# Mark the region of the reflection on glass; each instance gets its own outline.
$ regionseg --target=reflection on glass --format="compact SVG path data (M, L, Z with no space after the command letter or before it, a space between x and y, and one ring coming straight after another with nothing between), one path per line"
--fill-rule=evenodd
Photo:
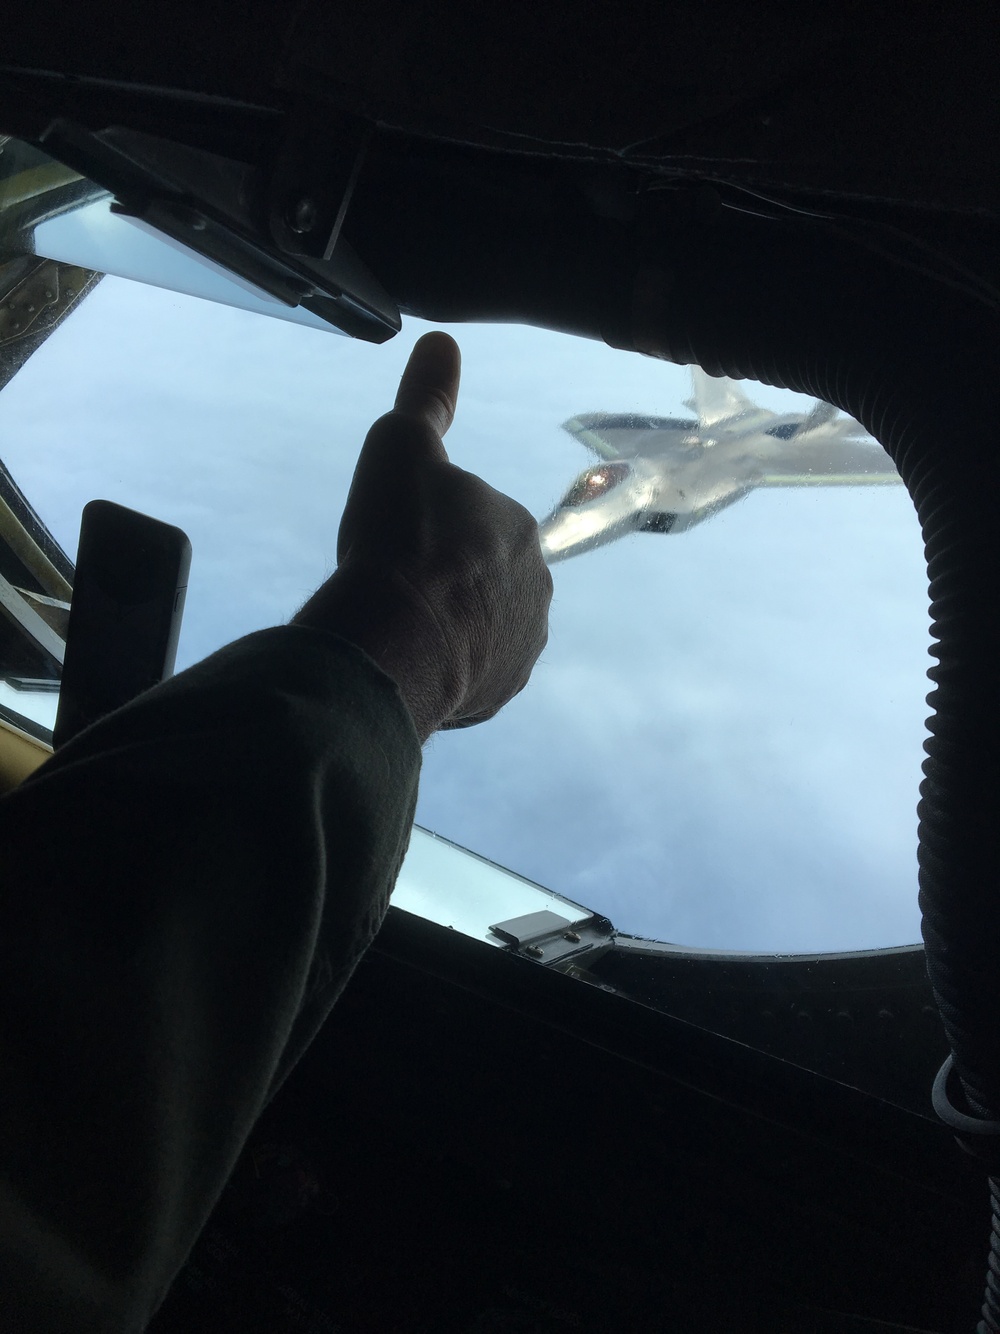
M494 945L503 943L488 931L491 925L508 919L546 910L555 912L570 923L576 923L589 916L589 912L504 869L420 828L415 828L392 900L395 906Z
M48 687L48 683L33 683L16 679L0 680L0 703L3 713L15 722L25 720L36 725L37 729L50 733L54 727L58 703L58 693ZM44 688L32 688L33 684Z
M301 307L288 306L177 241L153 230L140 221L112 213L109 197L40 223L34 230L35 253L47 258L126 278L330 332L341 332Z

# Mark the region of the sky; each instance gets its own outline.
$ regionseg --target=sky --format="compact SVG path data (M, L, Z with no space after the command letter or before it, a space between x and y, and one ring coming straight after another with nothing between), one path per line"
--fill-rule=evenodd
M927 582L917 518L901 487L760 490L686 534L638 534L555 565L549 644L526 690L488 725L433 737L425 750L418 823L606 916L621 930L686 945L780 953L872 948L918 941L915 810L927 710ZM389 408L410 346L428 326L412 319L383 347L108 277L0 393L0 456L70 557L75 555L81 507L92 498L113 499L184 528L195 551L177 669L244 633L285 621L334 567L337 525L358 450L371 422ZM452 458L544 517L591 459L560 425L584 411L675 415L691 392L689 371L549 331L508 325L452 327L464 353L459 415L445 442ZM808 399L747 382L750 397L778 411L808 409Z

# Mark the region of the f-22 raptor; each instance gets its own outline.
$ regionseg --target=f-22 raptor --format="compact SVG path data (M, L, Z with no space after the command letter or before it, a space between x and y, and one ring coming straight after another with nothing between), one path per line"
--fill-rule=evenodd
M902 480L882 447L857 422L821 400L808 412L779 414L755 405L733 380L713 376L693 367L693 397L683 405L697 414L695 419L590 413L569 419L563 426L600 460L580 475L555 510L539 524L541 544L547 563L554 563L639 531L676 534L696 526L760 487L898 484Z

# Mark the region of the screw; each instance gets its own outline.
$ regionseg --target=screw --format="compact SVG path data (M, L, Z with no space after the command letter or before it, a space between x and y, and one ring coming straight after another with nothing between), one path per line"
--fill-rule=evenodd
M65 287L65 294L67 298L71 298L75 296L75 289L72 287Z
M570 930L564 933L564 940L574 943L579 943L581 938L578 932Z
M292 231L298 234L306 234L315 228L317 220L317 210L315 202L309 196L304 196L290 206L287 218L288 224Z
M540 958L543 954L542 948L536 945L528 945L525 949L525 953L533 957Z

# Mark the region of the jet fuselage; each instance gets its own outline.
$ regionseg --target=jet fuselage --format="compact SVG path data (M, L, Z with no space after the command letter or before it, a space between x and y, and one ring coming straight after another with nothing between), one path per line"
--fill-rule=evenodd
M549 564L576 555L637 531L678 534L702 522L759 486L855 485L900 481L889 457L858 423L822 403L807 414L777 414L752 404L733 381L715 380L696 370L694 407L701 409L697 419L591 414L571 419L563 426L601 460L580 475L557 507L540 524L541 546Z

